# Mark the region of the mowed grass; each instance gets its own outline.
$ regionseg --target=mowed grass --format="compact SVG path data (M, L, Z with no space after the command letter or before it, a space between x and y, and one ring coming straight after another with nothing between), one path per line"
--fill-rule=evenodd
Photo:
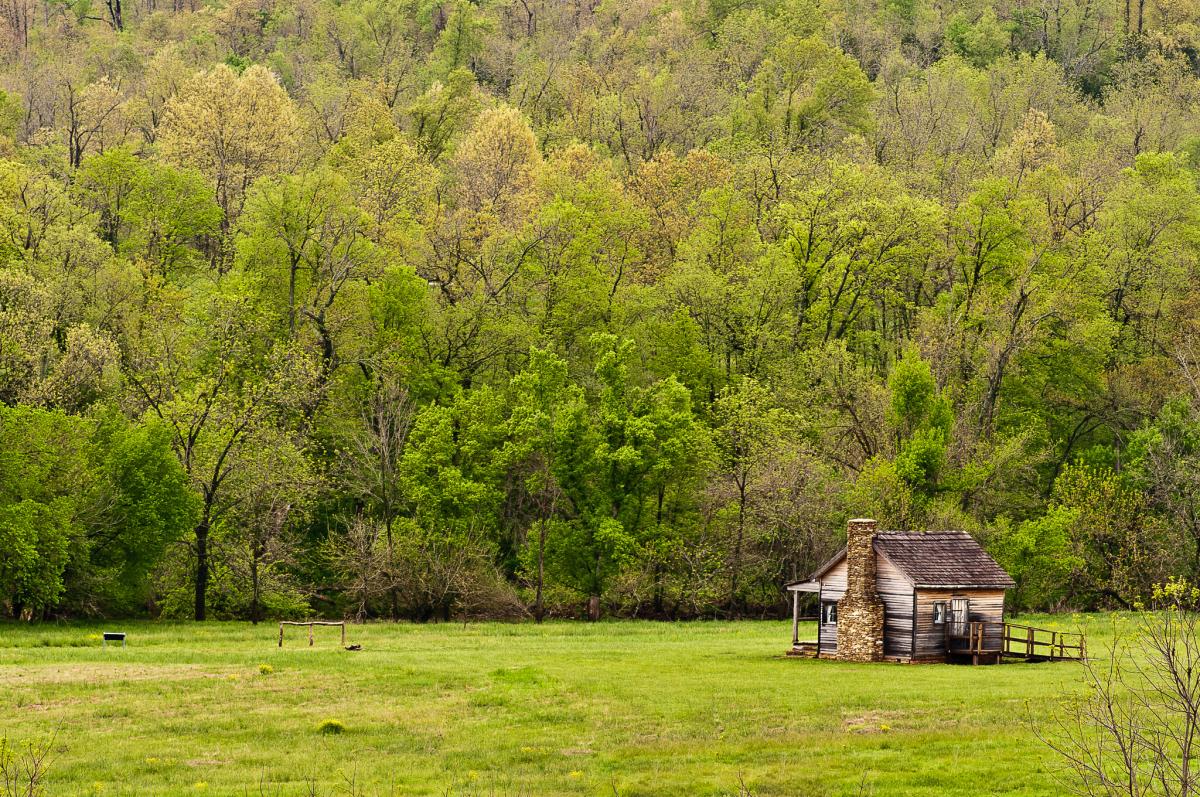
M321 793L348 793L350 782L364 794L675 795L905 795L1057 795L1055 758L1034 738L1027 718L1052 712L1060 697L1081 688L1076 664L1008 664L996 667L842 663L784 658L790 639L789 622L468 624L350 626L348 642L362 644L361 652L341 650L337 629L317 628L317 645L308 648L305 630L291 628L281 650L274 624L117 622L101 625L0 625L0 731L16 742L58 731L50 795L301 795L315 782ZM1092 648L1099 651L1111 632L1110 617L1026 618L1041 626L1088 632ZM129 647L100 647L101 629L128 631ZM345 726L339 734L317 729L327 719Z

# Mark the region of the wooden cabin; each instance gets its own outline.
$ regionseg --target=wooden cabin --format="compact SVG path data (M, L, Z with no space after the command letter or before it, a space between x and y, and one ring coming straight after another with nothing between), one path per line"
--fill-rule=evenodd
M998 661L1006 649L1010 632L1003 619L1005 591L1015 585L1011 578L968 533L959 531L911 532L878 531L874 519L850 520L846 547L807 579L786 585L793 597L793 653L852 661L939 662L963 658L979 663L981 658ZM817 640L803 643L798 639L800 594L816 593L819 613Z

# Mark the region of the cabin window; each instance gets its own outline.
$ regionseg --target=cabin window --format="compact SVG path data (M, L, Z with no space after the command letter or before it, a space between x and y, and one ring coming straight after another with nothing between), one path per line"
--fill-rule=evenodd
M935 625L941 625L947 623L947 604L944 602L935 602L933 605L933 621Z
M828 625L837 623L837 602L826 601L821 603L821 623Z

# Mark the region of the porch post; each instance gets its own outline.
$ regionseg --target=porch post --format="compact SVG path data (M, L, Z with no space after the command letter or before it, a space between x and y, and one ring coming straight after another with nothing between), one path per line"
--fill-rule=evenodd
M799 614L799 590L792 590L793 598L793 622L792 626L793 634L793 638L792 642L794 647L798 646L799 642L798 634Z

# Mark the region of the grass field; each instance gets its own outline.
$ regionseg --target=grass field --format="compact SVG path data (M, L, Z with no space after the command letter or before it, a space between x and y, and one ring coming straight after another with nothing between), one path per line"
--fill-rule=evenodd
M1032 737L1026 716L1052 712L1057 697L1079 687L1077 664L1009 664L997 667L865 665L783 658L791 634L788 622L662 624L650 622L436 625L372 624L348 630L362 652L340 650L337 629L318 629L316 647L309 648L299 628L279 650L274 625L119 623L105 625L129 632L129 647L100 648L98 625L0 625L0 731L18 742L58 729L50 795L289 795L338 793L389 794L620 795L907 795L1057 795L1053 757ZM1111 626L1109 617L1029 618L1042 626L1088 632L1091 649L1099 651ZM346 731L327 735L316 729L323 720L340 720Z

